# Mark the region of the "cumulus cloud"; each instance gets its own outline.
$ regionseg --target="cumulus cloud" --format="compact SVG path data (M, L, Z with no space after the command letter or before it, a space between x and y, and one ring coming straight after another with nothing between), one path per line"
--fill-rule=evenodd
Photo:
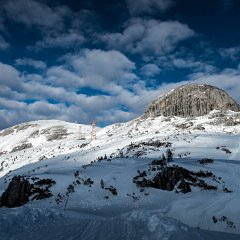
M143 75L147 77L152 77L156 75L161 72L161 69L155 64L147 64L143 66L140 70Z
M144 14L150 14L158 12L164 12L168 9L173 5L173 1L171 0L137 0L139 1L133 0L127 0L127 3L128 9L131 15L135 15L133 16Z
M109 48L115 48L123 50L128 52L135 53L141 53L145 55L150 54L155 55L159 55L163 54L168 53L174 50L178 44L182 41L192 37L195 35L194 31L188 27L188 25L181 23L177 21L168 21L148 20L138 19L132 19L122 33L107 33L100 37L105 42L106 42Z
M69 10L65 7L58 7L54 9L51 8L47 5L39 1L31 0L20 0L16 1L12 0L6 0L8 1L4 1L2 6L6 13L8 17L16 22L24 24L29 27L33 26L37 26L41 28L42 29L46 29L53 28L57 29L63 25L63 16L69 13Z
M68 57L68 62L74 69L78 74L78 75L84 79L84 85L94 88L101 89L105 89L107 84L111 84L112 82L116 84L120 83L128 84L133 81L137 79L137 76L132 72L135 68L135 64L124 55L120 52L115 50L105 51L97 49L93 50L86 49L82 54Z
M84 19L80 18L81 12L79 13L74 12L69 8L65 5L58 5L54 7L51 7L42 1L30 0L20 0L16 1L12 0L4 0L2 4L3 13L12 21L22 24L28 27L36 30L36 27L42 35L42 39L40 39L33 45L26 47L30 50L37 50L37 51L48 48L69 48L79 46L84 43L85 39L84 35L79 29L75 27L76 23L75 18ZM1 48L1 39L0 35L0 50ZM1 28L1 21L0 26Z
M134 113L121 110L117 109L110 109L108 112L108 110L103 112L101 117L99 117L95 120L100 121L102 121L106 123L121 122L125 122L129 120L129 119L133 119L134 117L138 117Z
M97 118L103 120L105 116L103 113L119 105L126 104L130 104L135 98L134 94L119 85L108 82L113 76L111 72L100 71L97 67L97 62L93 62L86 51L82 56L81 65L84 70L84 79L80 77L78 73L73 71L68 70L62 66L56 66L48 68L46 72L42 75L27 73L22 74L21 72L11 66L4 64L0 64L0 71L6 73L0 76L0 91L1 97L0 101L1 105L0 118L0 129L21 122L37 119L48 119L55 118L70 121L76 121L84 123L88 123ZM90 64L90 69L93 70L94 74L106 76L108 84L106 94L91 96L76 93L76 88L88 85L87 78L88 73L87 64ZM135 67L129 60L119 53L111 52L106 52L107 56L115 57L112 66L114 70L125 77L125 71L129 71ZM108 57L106 57L105 64L110 65ZM57 104L51 104L52 99ZM112 93L110 84L114 88ZM86 58L85 65L82 60ZM107 66L102 64L103 68ZM99 89L103 86L100 86L96 89ZM119 74L119 79L122 77ZM127 66L128 63L131 67Z
M68 59L68 65L73 64L77 61L76 66L81 67L79 72L67 69L67 66L56 66L48 68L44 75L40 75L28 73L23 74L15 68L5 64L0 64L0 70L4 71L4 80L2 75L0 76L1 82L0 94L3 89L6 94L1 94L0 128L4 128L18 123L36 119L48 119L55 118L74 122L75 121L88 124L94 119L107 123L111 123L117 121L129 120L131 117L136 116L137 113L132 111L128 112L117 108L128 105L131 109L131 104L138 100L141 95L145 94L146 90L143 83L140 81L131 85L131 91L125 88L126 82L131 81L132 77L125 77L135 69L135 65L126 57L122 54L116 51L86 50L79 57L72 56ZM101 76L104 81L103 86L97 87L93 85L96 89L105 88L106 94L91 96L76 93L76 88L89 86L88 78L88 74L94 74L90 76ZM13 88L20 81L22 87ZM116 114L114 117L109 115L110 112ZM100 69L98 65L100 60L102 60ZM52 99L57 104L51 104ZM137 112L141 110L138 108Z
M32 58L20 58L22 59L17 59L15 60L15 64L18 66L30 66L36 69L45 69L47 67L46 63L43 62L43 61L31 59Z
M38 39L34 44L27 47L28 50L32 50L39 51L43 49L52 48L62 48L69 49L78 47L84 43L85 43L85 32L93 34L93 30L97 25L93 11L83 9L79 11L74 11L67 6L66 5L54 4L54 7L44 2L47 1L28 0L20 0L16 1L12 0L3 0L2 7L4 15L10 20L24 25L31 29L38 29L42 36L42 39ZM0 50L1 48L1 36L0 38ZM1 18L0 20L0 30L1 28Z
M65 33L56 33L47 35L42 39L44 40L37 41L35 45L34 46L30 46L27 48L34 50L40 50L48 48L69 48L78 46L82 45L85 41L85 36L84 38L83 34L72 31L69 31Z
M9 65L1 63L0 64L0 85L1 87L5 86L13 90L16 90L21 89L22 85L22 82L20 77L20 73L14 68Z
M49 68L47 72L47 81L53 86L61 86L67 89L73 89L71 90L77 89L83 86L84 84L84 79L82 78L74 72L68 71L70 70L65 69L61 66L55 66L50 68Z
M45 101L39 101L29 104L12 100L8 100L7 102L0 98L1 103L4 104L4 109L0 109L0 128L4 128L13 125L31 120L50 119L59 119L67 121L71 121L74 119L76 119L76 109L81 114L80 110L73 106L66 107L63 103L57 104L52 104ZM74 117L75 114L75 118Z
M224 69L224 70L218 73L213 73L209 75L202 77L200 77L204 75L201 73L197 73L190 75L189 79L197 79L193 81L195 82L200 83L203 83L211 85L216 86L226 91L236 100L240 103L240 96L239 94L240 90L239 79L240 75L240 71L237 69Z
M202 77L204 72L198 71L195 74L189 75L186 81L174 83L163 83L154 88L148 88L143 80L138 78L136 82L132 80L137 77L134 73L135 69L135 64L118 51L86 50L77 55L69 55L65 57L64 65L46 68L45 73L41 75L29 73L24 74L13 67L6 64L0 64L0 72L5 74L0 74L0 128L4 128L19 123L31 120L44 119L59 119L73 122L76 121L83 123L88 124L94 119L100 122L107 124L115 122L127 121L142 114L147 104L158 96L180 85L194 82L205 83L216 86L225 90L234 98L240 101L239 95L240 89L239 81L240 73L239 69L226 69L217 73ZM95 89L105 90L100 95L90 96L80 93L75 90L91 86ZM147 64L141 69L150 75L159 71L157 66L153 64ZM135 75L133 77L125 79L126 73ZM185 62L179 65L184 66Z
M212 71L217 68L214 67L214 66L204 62L198 61L192 60L194 59L172 58L171 63L172 63L174 67L181 68L190 69L194 69L196 71L202 71L207 72Z
M225 58L229 58L233 60L234 60L239 57L240 50L240 46L237 46L233 47L220 49L220 51L219 51L222 57Z

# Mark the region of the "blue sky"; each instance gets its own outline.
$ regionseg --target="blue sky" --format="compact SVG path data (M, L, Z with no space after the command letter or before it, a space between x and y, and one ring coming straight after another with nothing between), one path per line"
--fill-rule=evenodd
M212 84L225 90L240 103L240 67L239 63L240 45L240 2L236 0L219 0L203 1L181 0L82 0L77 1L69 0L0 0L0 129L4 128L23 122L41 119L58 119L74 122L89 124L94 120L101 126L112 123L130 120L142 114L148 103L164 92L183 84L194 82Z

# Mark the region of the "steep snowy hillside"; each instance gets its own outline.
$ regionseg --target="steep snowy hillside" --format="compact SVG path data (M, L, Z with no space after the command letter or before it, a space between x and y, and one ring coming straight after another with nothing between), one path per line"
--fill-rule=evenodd
M69 123L57 120L49 120L45 121L35 121L22 124L0 131L0 157L1 161L0 176L3 176L6 172L33 162L50 158L63 153L73 152L82 145L81 144L91 140L91 126Z
M238 204L240 197L239 179L240 173L240 114L230 111L223 113L219 111L212 111L209 115L192 118L185 118L173 117L139 118L126 123L111 125L97 130L97 140L91 141L91 126L87 126L59 121L37 121L19 125L0 132L0 162L1 166L0 195L4 192L14 176L20 176L19 181L27 180L32 186L32 191L26 204L16 209L0 208L0 221L1 225L0 234L0 239L37 239L36 232L41 233L39 238L51 239L55 238L60 239L111 239L115 238L124 239L135 239L143 235L147 239L200 239L239 239L238 235L227 235L231 233L240 234L240 211ZM161 162L162 154L170 150L173 154L173 160L166 165ZM48 235L47 226L51 225L51 218L54 222L53 232ZM227 236L221 233L204 231L199 229L226 232ZM12 221L18 223L12 228ZM66 233L75 236L67 238ZM108 229L109 224L113 227L112 231ZM137 226L143 226L141 230Z
M39 121L18 125L0 132L0 176L4 175L9 171L18 168L27 164L55 157L64 154L72 153L77 156L81 155L81 162L88 163L106 154L109 157L161 157L165 150L164 146L161 148L149 145L145 146L141 142L157 141L170 142L171 146L174 150L175 157L200 157L212 157L222 159L239 159L239 154L240 114L230 111L223 113L219 111L213 111L208 115L194 118L164 117L150 118L146 119L142 118L138 118L129 122L116 124L97 130L97 140L91 141L91 126L63 122L61 121ZM138 143L134 148L129 149L130 143Z

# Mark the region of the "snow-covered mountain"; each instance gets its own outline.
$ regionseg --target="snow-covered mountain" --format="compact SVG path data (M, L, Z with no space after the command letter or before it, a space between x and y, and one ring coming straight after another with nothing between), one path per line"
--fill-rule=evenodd
M4 130L0 132L0 195L5 191L14 176L22 176L18 179L29 181L33 189L27 203L17 208L0 208L0 239L161 239L239 239L240 229L240 210L239 206L240 192L240 112L214 110L204 116L183 118L174 116L148 118L140 117L126 123L120 123L97 129L97 140L91 140L91 126L63 122L58 120L44 121L36 121L18 125ZM173 152L173 161L165 163L162 159L163 153L167 157L167 151ZM53 230L49 233L49 226Z

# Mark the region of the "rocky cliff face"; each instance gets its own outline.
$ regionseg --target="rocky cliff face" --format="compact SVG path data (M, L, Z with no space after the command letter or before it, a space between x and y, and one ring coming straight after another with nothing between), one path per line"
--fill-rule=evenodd
M224 91L216 87L208 85L188 84L175 89L168 93L162 96L157 98L156 100L149 104L144 114L144 117L154 117L162 115L165 116L171 116L192 117L205 115L214 109L223 111L228 110L236 111L236 112L240 111L240 105L235 101Z

